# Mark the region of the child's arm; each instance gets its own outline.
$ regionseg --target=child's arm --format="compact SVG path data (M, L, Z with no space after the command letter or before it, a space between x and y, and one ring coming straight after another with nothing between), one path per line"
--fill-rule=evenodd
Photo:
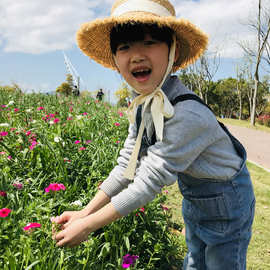
M65 224L65 226L67 226L76 219L86 217L86 216L95 212L100 209L105 205L110 202L110 198L106 195L106 193L100 190L101 191L98 191L94 198L90 201L86 207L79 211L66 211L59 216L57 217L52 218L51 221L56 223L59 224Z

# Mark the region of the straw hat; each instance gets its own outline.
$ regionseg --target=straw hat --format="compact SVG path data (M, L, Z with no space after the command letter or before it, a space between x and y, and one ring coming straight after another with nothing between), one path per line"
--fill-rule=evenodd
M177 19L175 16L175 10L171 3L167 0L116 0L111 10L111 16L103 19L97 19L93 21L82 24L77 33L77 40L79 48L88 56L105 67L116 70L116 68L110 46L110 33L112 28L118 24L123 24L132 22L137 23L135 22L150 24L156 23L159 26L166 26L174 30L179 48L180 55L173 67L173 72L181 68L184 68L195 61L206 49L208 41L207 35L186 19Z

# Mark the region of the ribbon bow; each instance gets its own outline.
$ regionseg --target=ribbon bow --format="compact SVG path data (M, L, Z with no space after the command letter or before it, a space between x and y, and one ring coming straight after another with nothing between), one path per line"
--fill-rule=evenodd
M151 102L151 113L155 129L156 135L157 140L162 141L163 137L164 117L168 118L172 117L174 113L174 109L167 97L161 89L154 90L154 92L147 96L143 95L136 97L131 104L127 112L130 123L135 123L135 115L137 106L138 106L144 103L142 111L142 119L134 148L129 161L128 166L124 173L124 177L130 179L131 181L134 177L136 166L136 162L138 157L139 151L141 144L142 136L145 128L144 121L144 112L147 107Z

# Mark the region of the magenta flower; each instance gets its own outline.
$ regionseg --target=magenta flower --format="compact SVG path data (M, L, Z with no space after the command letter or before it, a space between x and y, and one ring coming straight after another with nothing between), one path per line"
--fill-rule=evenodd
M84 147L80 147L79 150L82 151L87 149Z
M44 107L41 106L36 109L39 111L44 110Z
M123 259L122 268L126 268L124 269L131 267L129 266L133 266L135 262L139 257L140 256L127 254L124 257L123 255Z
M26 134L26 136L30 136L31 135L31 131L27 131Z
M32 144L29 146L30 150L33 150L38 143L34 140L30 143Z
M163 205L161 205L162 210L166 211L170 210L169 209L167 206Z
M16 108L15 107L14 112L18 112L19 110L20 109Z
M47 193L51 191L54 191L65 190L66 188L63 184L59 183L53 183L49 184L49 186L45 188L45 192Z
M118 115L121 117L123 117L123 113L122 112L118 112Z
M30 223L26 225L23 229L23 230L27 231L34 228L40 228L41 226L41 224L39 223Z
M87 114L89 113L86 112L82 113L82 115L89 115Z
M58 123L60 120L61 119L55 118L54 121L54 123Z
M82 143L78 140L77 140L73 143L77 144Z
M13 185L16 189L21 190L23 188L23 184L19 182L14 182Z
M0 136L2 136L3 137L8 135L8 132L4 131L2 131L1 133L0 131Z
M8 194L4 191L0 191L0 197L6 197L7 195Z
M0 217L6 217L10 214L11 210L11 209L6 208L2 208L1 210L0 208Z
M10 156L6 157L10 160L12 159L12 156Z
M114 125L116 126L120 126L120 123L119 122L115 122Z

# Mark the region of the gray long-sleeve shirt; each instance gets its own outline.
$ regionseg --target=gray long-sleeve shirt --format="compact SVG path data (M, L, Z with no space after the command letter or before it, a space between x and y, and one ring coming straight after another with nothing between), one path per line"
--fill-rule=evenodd
M238 171L243 160L238 156L230 139L219 125L213 113L205 106L193 100L189 100L177 103L174 107L175 113L173 117L165 120L164 127L163 141L158 141L153 145L148 148L146 154L137 163L136 173L133 181L124 178L123 173L127 165L135 144L137 132L137 128L136 123L129 126L128 136L121 151L118 160L118 164L111 172L108 178L104 181L100 187L111 199L112 204L120 214L126 215L137 208L142 206L155 198L156 194L161 192L162 186L174 184L180 171L196 178L207 179L228 180ZM175 75L166 80L162 88L167 97L171 100L180 95L191 93L179 80ZM145 125L149 139L154 131L150 110L145 111Z

